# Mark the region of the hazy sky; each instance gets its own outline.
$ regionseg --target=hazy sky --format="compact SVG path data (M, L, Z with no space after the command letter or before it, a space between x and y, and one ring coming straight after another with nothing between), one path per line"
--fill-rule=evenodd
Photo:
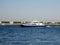
M36 20L43 21L60 21L60 0L0 0L0 21L21 21L19 20L26 21Z

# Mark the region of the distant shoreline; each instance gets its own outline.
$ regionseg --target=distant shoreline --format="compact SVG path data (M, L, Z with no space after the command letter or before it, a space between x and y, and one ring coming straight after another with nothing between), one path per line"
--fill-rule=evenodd
M26 22L16 21L0 21L0 25L20 25L24 23L28 23L30 22ZM60 26L60 22L40 22L48 26Z

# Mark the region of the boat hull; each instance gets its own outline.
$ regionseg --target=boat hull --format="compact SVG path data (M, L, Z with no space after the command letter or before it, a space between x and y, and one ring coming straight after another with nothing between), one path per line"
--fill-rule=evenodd
M47 27L44 25L21 25L21 27Z

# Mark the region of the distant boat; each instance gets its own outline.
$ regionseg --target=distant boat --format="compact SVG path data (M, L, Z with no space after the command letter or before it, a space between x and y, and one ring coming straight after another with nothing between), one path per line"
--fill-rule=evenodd
M45 27L45 24L42 23L38 21L33 21L29 23L25 23L20 26L24 27Z

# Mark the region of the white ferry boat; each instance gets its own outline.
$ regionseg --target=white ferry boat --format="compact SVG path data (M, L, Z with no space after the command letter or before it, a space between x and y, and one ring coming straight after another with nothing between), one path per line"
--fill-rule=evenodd
M42 23L38 21L33 21L29 23L25 23L20 26L24 27L45 27L45 24Z

